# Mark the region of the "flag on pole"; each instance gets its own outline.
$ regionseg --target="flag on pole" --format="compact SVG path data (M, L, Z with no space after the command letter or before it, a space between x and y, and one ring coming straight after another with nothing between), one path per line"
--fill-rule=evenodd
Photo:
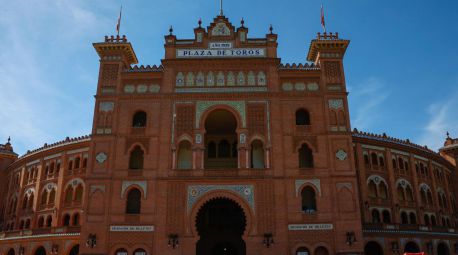
M323 28L324 32L325 34L326 32L326 27L325 22L324 9L322 3L321 5L321 24Z
M118 20L116 29L117 33L118 37L120 33L121 18L122 16L122 6L121 4L120 12Z

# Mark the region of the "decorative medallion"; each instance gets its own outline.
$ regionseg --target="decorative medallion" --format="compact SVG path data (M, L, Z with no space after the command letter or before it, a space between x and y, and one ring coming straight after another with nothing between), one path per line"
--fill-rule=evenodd
M105 162L107 158L107 155L103 152L101 152L97 154L96 159L99 164L101 164Z
M311 83L307 84L307 87L309 91L318 91L319 87L320 86L316 83Z
M148 89L147 85L145 85L141 84L143 85L138 85L136 90L137 90L138 93L145 93L149 90Z
M246 135L244 134L240 134L240 144L245 144L246 140Z
M154 85L150 85L149 88L149 92L152 93L158 93L160 90L160 86L156 84L152 84Z
M114 102L101 102L100 105L99 110L102 112L108 112L113 111L114 107Z
M332 109L338 109L343 108L343 100L341 99L330 99L329 102L329 108Z
M212 32L212 36L229 36L230 34L230 30L225 23L219 23L213 28Z
M202 140L202 138L201 134L196 134L195 140L197 144L201 144Z
M348 155L343 149L339 149L336 153L337 160L338 159L342 161L346 160Z
M292 91L293 89L293 84L289 83L284 83L282 86L283 91Z
M135 86L133 85L126 85L124 88L124 92L129 93L134 93L135 91Z
M304 83L296 83L295 85L295 89L298 91L305 91L305 89L306 87Z

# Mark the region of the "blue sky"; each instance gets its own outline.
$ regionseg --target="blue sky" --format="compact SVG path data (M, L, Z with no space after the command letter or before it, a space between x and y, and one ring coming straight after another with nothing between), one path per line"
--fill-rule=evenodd
M339 32L342 37L352 40L345 59L345 69L349 95L352 126L362 130L379 133L385 132L389 135L415 142L436 149L442 146L447 129L453 136L458 137L458 50L456 43L458 37L458 1L395 0L323 0L326 14L327 30ZM68 137L90 134L98 72L98 58L91 43L102 41L104 35L114 34L121 1L65 0L34 0L20 1L0 0L0 124L0 142L10 136L18 154ZM164 38L171 24L174 28L174 33L180 38L191 38L200 17L207 26L218 12L219 0L169 0L163 1L123 0L123 17L121 33L126 34L133 45L141 64L159 64L164 54L163 48ZM320 30L320 0L288 0L282 1L238 0L224 2L224 13L237 27L242 16L252 38L264 36L271 23L279 37L279 55L284 63L304 63L310 42Z

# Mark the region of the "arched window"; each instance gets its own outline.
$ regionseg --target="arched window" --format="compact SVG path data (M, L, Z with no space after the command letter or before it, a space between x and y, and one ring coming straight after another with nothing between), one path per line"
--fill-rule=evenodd
M296 125L301 126L310 125L310 116L308 111L304 109L300 109L296 111Z
M43 228L44 224L44 218L41 216L40 216L37 223L38 228Z
M310 254L309 250L305 247L301 247L297 249L296 254L297 255L310 255Z
M399 185L397 188L397 193L399 201L401 202L405 201L405 197L404 190L402 187L402 186Z
M316 195L314 189L310 187L306 187L302 190L301 194L302 202L302 211L306 213L315 213L317 209L316 202Z
M424 216L424 224L428 226L431 224L430 221L430 219L428 215L426 213Z
M128 255L128 254L127 250L123 249L118 249L115 253L115 255Z
M70 204L72 202L73 198L73 190L72 186L69 185L66 190L65 193L65 198L64 203L66 204Z
M369 197L374 198L378 197L377 196L377 187L374 181L372 180L370 180L368 184L368 187Z
M388 197L388 193L387 186L385 183L386 182L380 182L379 186L380 198L385 199L389 198Z
M417 224L417 221L416 214L412 212L409 214L410 224Z
M69 214L65 214L63 218L62 224L64 225L62 226L70 226L70 216Z
M436 218L433 214L431 217L431 224L432 226L436 226L437 225Z
M39 204L43 205L47 204L48 195L48 191L46 190L44 190L41 197L41 203Z
M126 214L140 214L141 208L141 191L135 188L130 190L127 196L126 209Z
M262 71L258 73L258 85L261 86L265 86L266 84L266 74L265 76L264 71L263 73Z
M385 166L384 156L383 158L383 156L379 156L379 165L383 167L384 166Z
M427 205L427 197L426 192L425 190L422 190L420 191L421 197L422 206L423 204L424 206Z
M393 157L392 162L393 169L396 169L397 167L397 163L395 157L394 159Z
M431 205L433 204L432 194L430 190L428 190L427 193L428 204Z
M140 146L137 145L132 151L130 155L129 165L129 169L143 169L144 153Z
M378 210L377 209L373 209L371 213L372 217L372 223L381 223L380 214Z
M178 152L177 163L178 169L191 169L192 167L192 154L191 145L189 141L182 141L181 143L180 141Z
M71 159L68 164L68 170L72 170L73 168L73 162Z
M25 222L26 221L22 220L20 222L19 228L20 230L24 229Z
M25 223L25 227L23 228L28 229L30 228L30 223L31 223L30 219L27 219Z
M402 212L401 215L401 224L408 224L408 216L406 212Z
M82 201L83 193L83 186L80 184L79 184L76 189L75 192L75 200L76 202L80 202Z
M211 141L212 142L209 142L207 151L208 155L208 158L216 158L216 146L215 142Z
M237 141L235 141L232 146L232 156L233 158L237 158L238 156L238 149L237 145L238 147Z
M83 160L83 164L82 167L85 168L87 167L87 159L86 156Z
M80 224L80 217L78 213L75 213L73 216L73 226L79 226Z
M134 251L134 255L147 255L147 252L145 250L141 249L137 249Z
M260 140L256 140L252 142L251 147L251 168L258 169L264 169L265 167L264 150L262 142Z
M49 195L48 204L51 205L55 203L55 199L56 191L55 189L52 189Z
M403 169L404 167L404 163L402 162L404 162L402 158L400 156L398 159L398 164L400 169Z
M142 111L139 111L134 114L132 122L132 127L146 127L147 121L147 116L146 112Z
M27 207L29 208L33 208L34 198L34 194L32 193L28 199L28 203Z
M51 227L52 223L52 216L48 215L46 221L46 227Z
M329 252L325 247L321 246L315 249L315 255L329 255Z
M365 165L370 165L370 162L368 154L364 154L364 161Z
M377 154L375 153L371 153L371 161L372 165L378 165L378 161Z
M24 196L22 205L22 209L26 209L28 204L28 197L26 196Z
M230 156L230 151L231 151L229 142L226 140L221 140L219 144L218 145L218 158L229 158Z
M406 190L406 197L407 201L412 202L414 200L413 196L413 192L411 187L409 186L407 186L405 192Z
M308 146L307 144L302 144L301 148L299 150L299 168L313 168L314 164L313 159L313 155L312 151Z
M75 169L79 169L80 167L80 158L78 157L77 156L75 160L74 167Z
M391 223L391 216L389 211L388 210L384 210L382 213L383 219L383 223Z

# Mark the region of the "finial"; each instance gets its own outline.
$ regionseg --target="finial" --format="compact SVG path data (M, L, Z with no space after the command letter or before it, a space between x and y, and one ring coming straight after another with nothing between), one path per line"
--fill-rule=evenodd
M7 144L10 144L11 139L10 136L9 136L7 140Z
M174 27L170 26L169 31L170 35L173 35L173 28Z
M202 23L202 19L200 17L198 21L199 28L201 28Z
M450 139L450 135L448 131L446 133L447 139Z
M220 16L223 16L223 0L220 0Z
M272 24L271 23L269 30L271 35L272 33L273 35L273 28Z
M245 22L243 17L242 16L241 23L241 27L244 28L244 24Z

